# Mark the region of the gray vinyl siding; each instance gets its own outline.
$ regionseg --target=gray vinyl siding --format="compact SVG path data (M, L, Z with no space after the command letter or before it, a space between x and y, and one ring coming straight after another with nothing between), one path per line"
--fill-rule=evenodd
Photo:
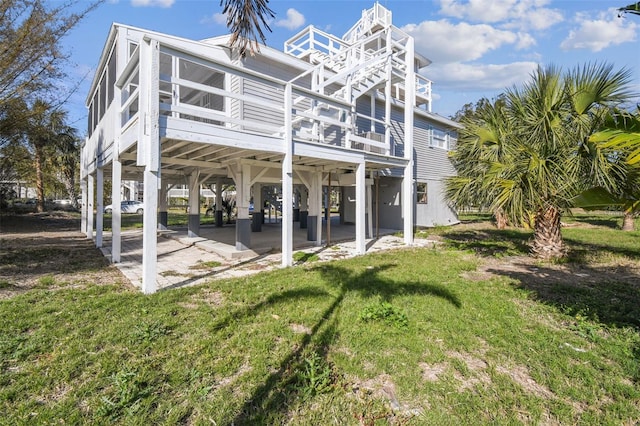
M414 175L417 180L426 179L438 179L443 177L455 175L455 171L448 158L448 151L444 149L430 146L431 142L431 129L436 127L420 116L414 118L414 125L415 131L414 135L415 163Z
M444 195L444 182L442 178L436 179L418 179L418 182L427 182L427 203L415 203L415 225L421 227L428 227L448 225L459 223L458 217L455 212L448 204Z
M249 122L258 122L280 126L284 125L283 115L282 112L266 108L264 106L255 104L248 102L243 102L243 119ZM283 92L278 90L272 86L244 78L243 85L243 94L255 98L259 98L283 105Z

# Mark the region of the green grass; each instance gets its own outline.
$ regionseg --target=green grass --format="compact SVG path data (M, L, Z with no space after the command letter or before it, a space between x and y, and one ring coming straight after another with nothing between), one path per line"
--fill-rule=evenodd
M640 418L640 286L621 279L634 271L614 269L606 282L592 282L559 265L538 264L527 275L519 272L484 275L476 270L488 257L502 263L506 255L526 253L527 232L475 229L473 235L452 227L442 238L451 237L443 248L399 250L327 263L314 263L145 296L118 286L89 286L84 289L37 288L0 301L0 424L90 423L105 424L379 424L635 424ZM602 254L592 257L578 256L567 265L588 274L602 273L613 255L619 262L640 258L639 235L623 236L600 226L583 233L578 229L565 229L565 236L576 251L595 244ZM557 281L548 281L551 273L557 274Z

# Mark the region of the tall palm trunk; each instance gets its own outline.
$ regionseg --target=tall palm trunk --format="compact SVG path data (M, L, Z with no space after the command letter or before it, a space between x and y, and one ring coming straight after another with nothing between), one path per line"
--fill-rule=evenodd
M622 229L624 231L634 231L635 229L635 221L634 214L630 212L626 212L624 213Z
M42 146L36 144L35 149L34 162L36 174L36 188L37 196L36 211L39 213L43 212L45 207L44 190L44 182L43 169L44 155L43 151Z
M507 217L502 208L498 208L494 213L494 216L496 221L496 225L497 229L502 230L506 229L507 225L508 225L508 221Z
M557 259L563 257L566 253L566 248L563 241L561 233L561 214L559 209L554 206L549 206L538 211L535 218L534 235L534 239L532 245L532 251L535 256L546 260L553 259Z

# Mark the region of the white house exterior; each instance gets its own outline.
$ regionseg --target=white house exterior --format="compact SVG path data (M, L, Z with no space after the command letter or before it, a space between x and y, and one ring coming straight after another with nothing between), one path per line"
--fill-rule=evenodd
M89 135L82 149L83 231L101 247L104 180L112 180L112 204L119 205L121 194L119 189L123 180L143 181L143 292L156 291L157 229L166 224L168 189L177 184L188 184L190 211L197 212L201 184L235 184L237 208L236 250L251 249L250 200L261 206L261 185L281 185L282 206L282 265L291 265L294 203L306 221L308 239L320 246L322 238L323 187L340 188L345 201L341 211L344 220L355 224L356 251L364 254L366 237L371 235L374 218L381 226L404 230L405 244L413 244L413 227L457 222L455 214L442 199L441 179L454 173L447 159L447 148L455 143L456 123L432 113L431 82L416 72L430 63L414 51L414 39L392 25L391 12L377 3L341 38L309 26L285 43L284 52L262 46L259 54L242 58L228 46L229 36L194 41L118 24L112 25L87 99ZM112 231L112 262L120 261L120 212L114 212ZM199 214L189 217L189 234L199 235Z

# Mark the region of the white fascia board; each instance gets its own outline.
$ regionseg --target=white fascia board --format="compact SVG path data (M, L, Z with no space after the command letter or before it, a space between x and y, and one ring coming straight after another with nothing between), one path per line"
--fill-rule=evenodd
M309 157L342 163L351 163L355 164L364 163L364 154L357 152L353 152L328 146L324 146L316 143L309 143L298 141L294 141L293 150L293 155Z

